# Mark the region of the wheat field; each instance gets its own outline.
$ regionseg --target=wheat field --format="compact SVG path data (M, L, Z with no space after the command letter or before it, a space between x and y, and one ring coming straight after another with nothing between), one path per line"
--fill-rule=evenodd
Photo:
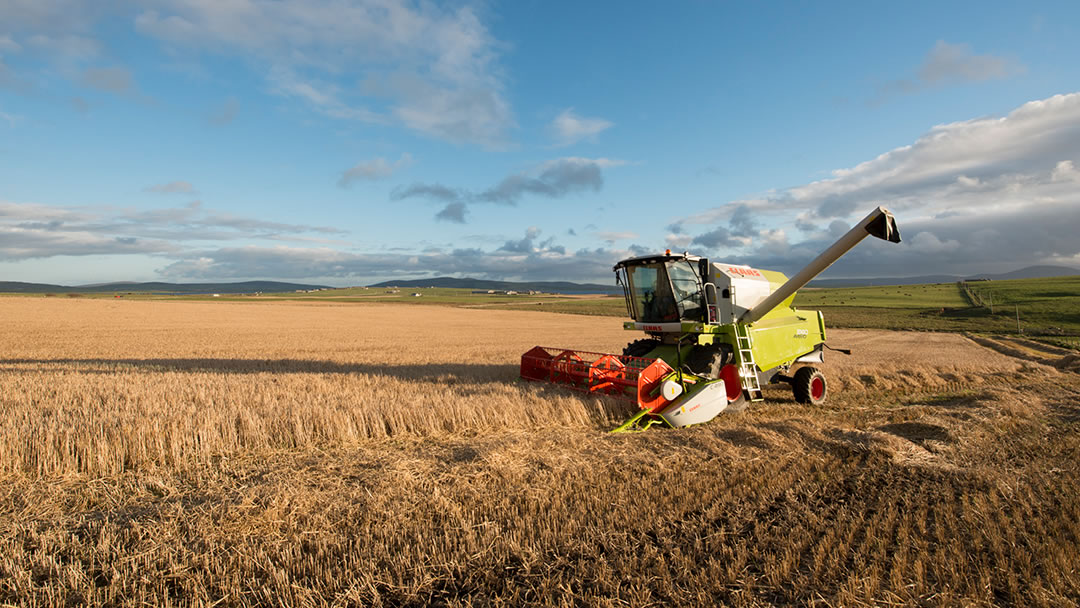
M517 381L518 357L535 344L614 352L634 337L616 318L378 304L170 302L4 298L0 308L0 602L14 605L561 606L732 605L1075 605L1080 599L1080 473L1080 380L1044 358L1013 356L955 334L830 330L830 345L853 348L853 357L830 356L825 368L833 395L823 408L797 406L786 389L766 388L767 402L699 427L625 435L605 433L633 410L630 404Z

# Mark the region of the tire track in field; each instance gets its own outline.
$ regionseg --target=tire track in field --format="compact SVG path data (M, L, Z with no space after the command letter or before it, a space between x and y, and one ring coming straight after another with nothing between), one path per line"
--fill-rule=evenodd
M990 337L965 334L971 341L1002 354L1024 361L1036 363L1054 368L1060 371L1080 373L1080 354L1068 350L1040 344L1027 340L1003 336L996 336Z

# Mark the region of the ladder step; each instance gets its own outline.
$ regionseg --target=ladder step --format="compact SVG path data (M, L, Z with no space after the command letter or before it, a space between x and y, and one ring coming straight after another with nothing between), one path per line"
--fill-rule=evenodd
M749 329L742 325L735 325L735 331L740 361L738 374L743 381L751 401L758 401L763 400L763 392L760 385L760 379L755 369L756 365L753 353L753 341Z

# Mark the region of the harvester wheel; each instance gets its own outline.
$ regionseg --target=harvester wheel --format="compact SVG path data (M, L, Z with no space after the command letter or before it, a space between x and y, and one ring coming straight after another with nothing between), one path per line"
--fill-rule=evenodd
M719 378L721 369L731 360L731 349L729 345L723 344L699 345L695 347L685 361L687 368L695 374L714 379Z
M824 374L816 368L807 366L797 370L791 382L794 395L796 402L804 404L819 405L825 402L827 395L827 384Z
M623 350L623 356L641 357L644 356L659 346L661 342L655 339L639 339L628 344Z

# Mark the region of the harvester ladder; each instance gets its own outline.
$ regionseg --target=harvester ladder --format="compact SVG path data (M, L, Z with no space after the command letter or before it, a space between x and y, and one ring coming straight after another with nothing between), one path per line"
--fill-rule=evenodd
M739 357L739 375L751 401L760 401L764 399L753 351L753 342L748 325L736 323L735 328Z

